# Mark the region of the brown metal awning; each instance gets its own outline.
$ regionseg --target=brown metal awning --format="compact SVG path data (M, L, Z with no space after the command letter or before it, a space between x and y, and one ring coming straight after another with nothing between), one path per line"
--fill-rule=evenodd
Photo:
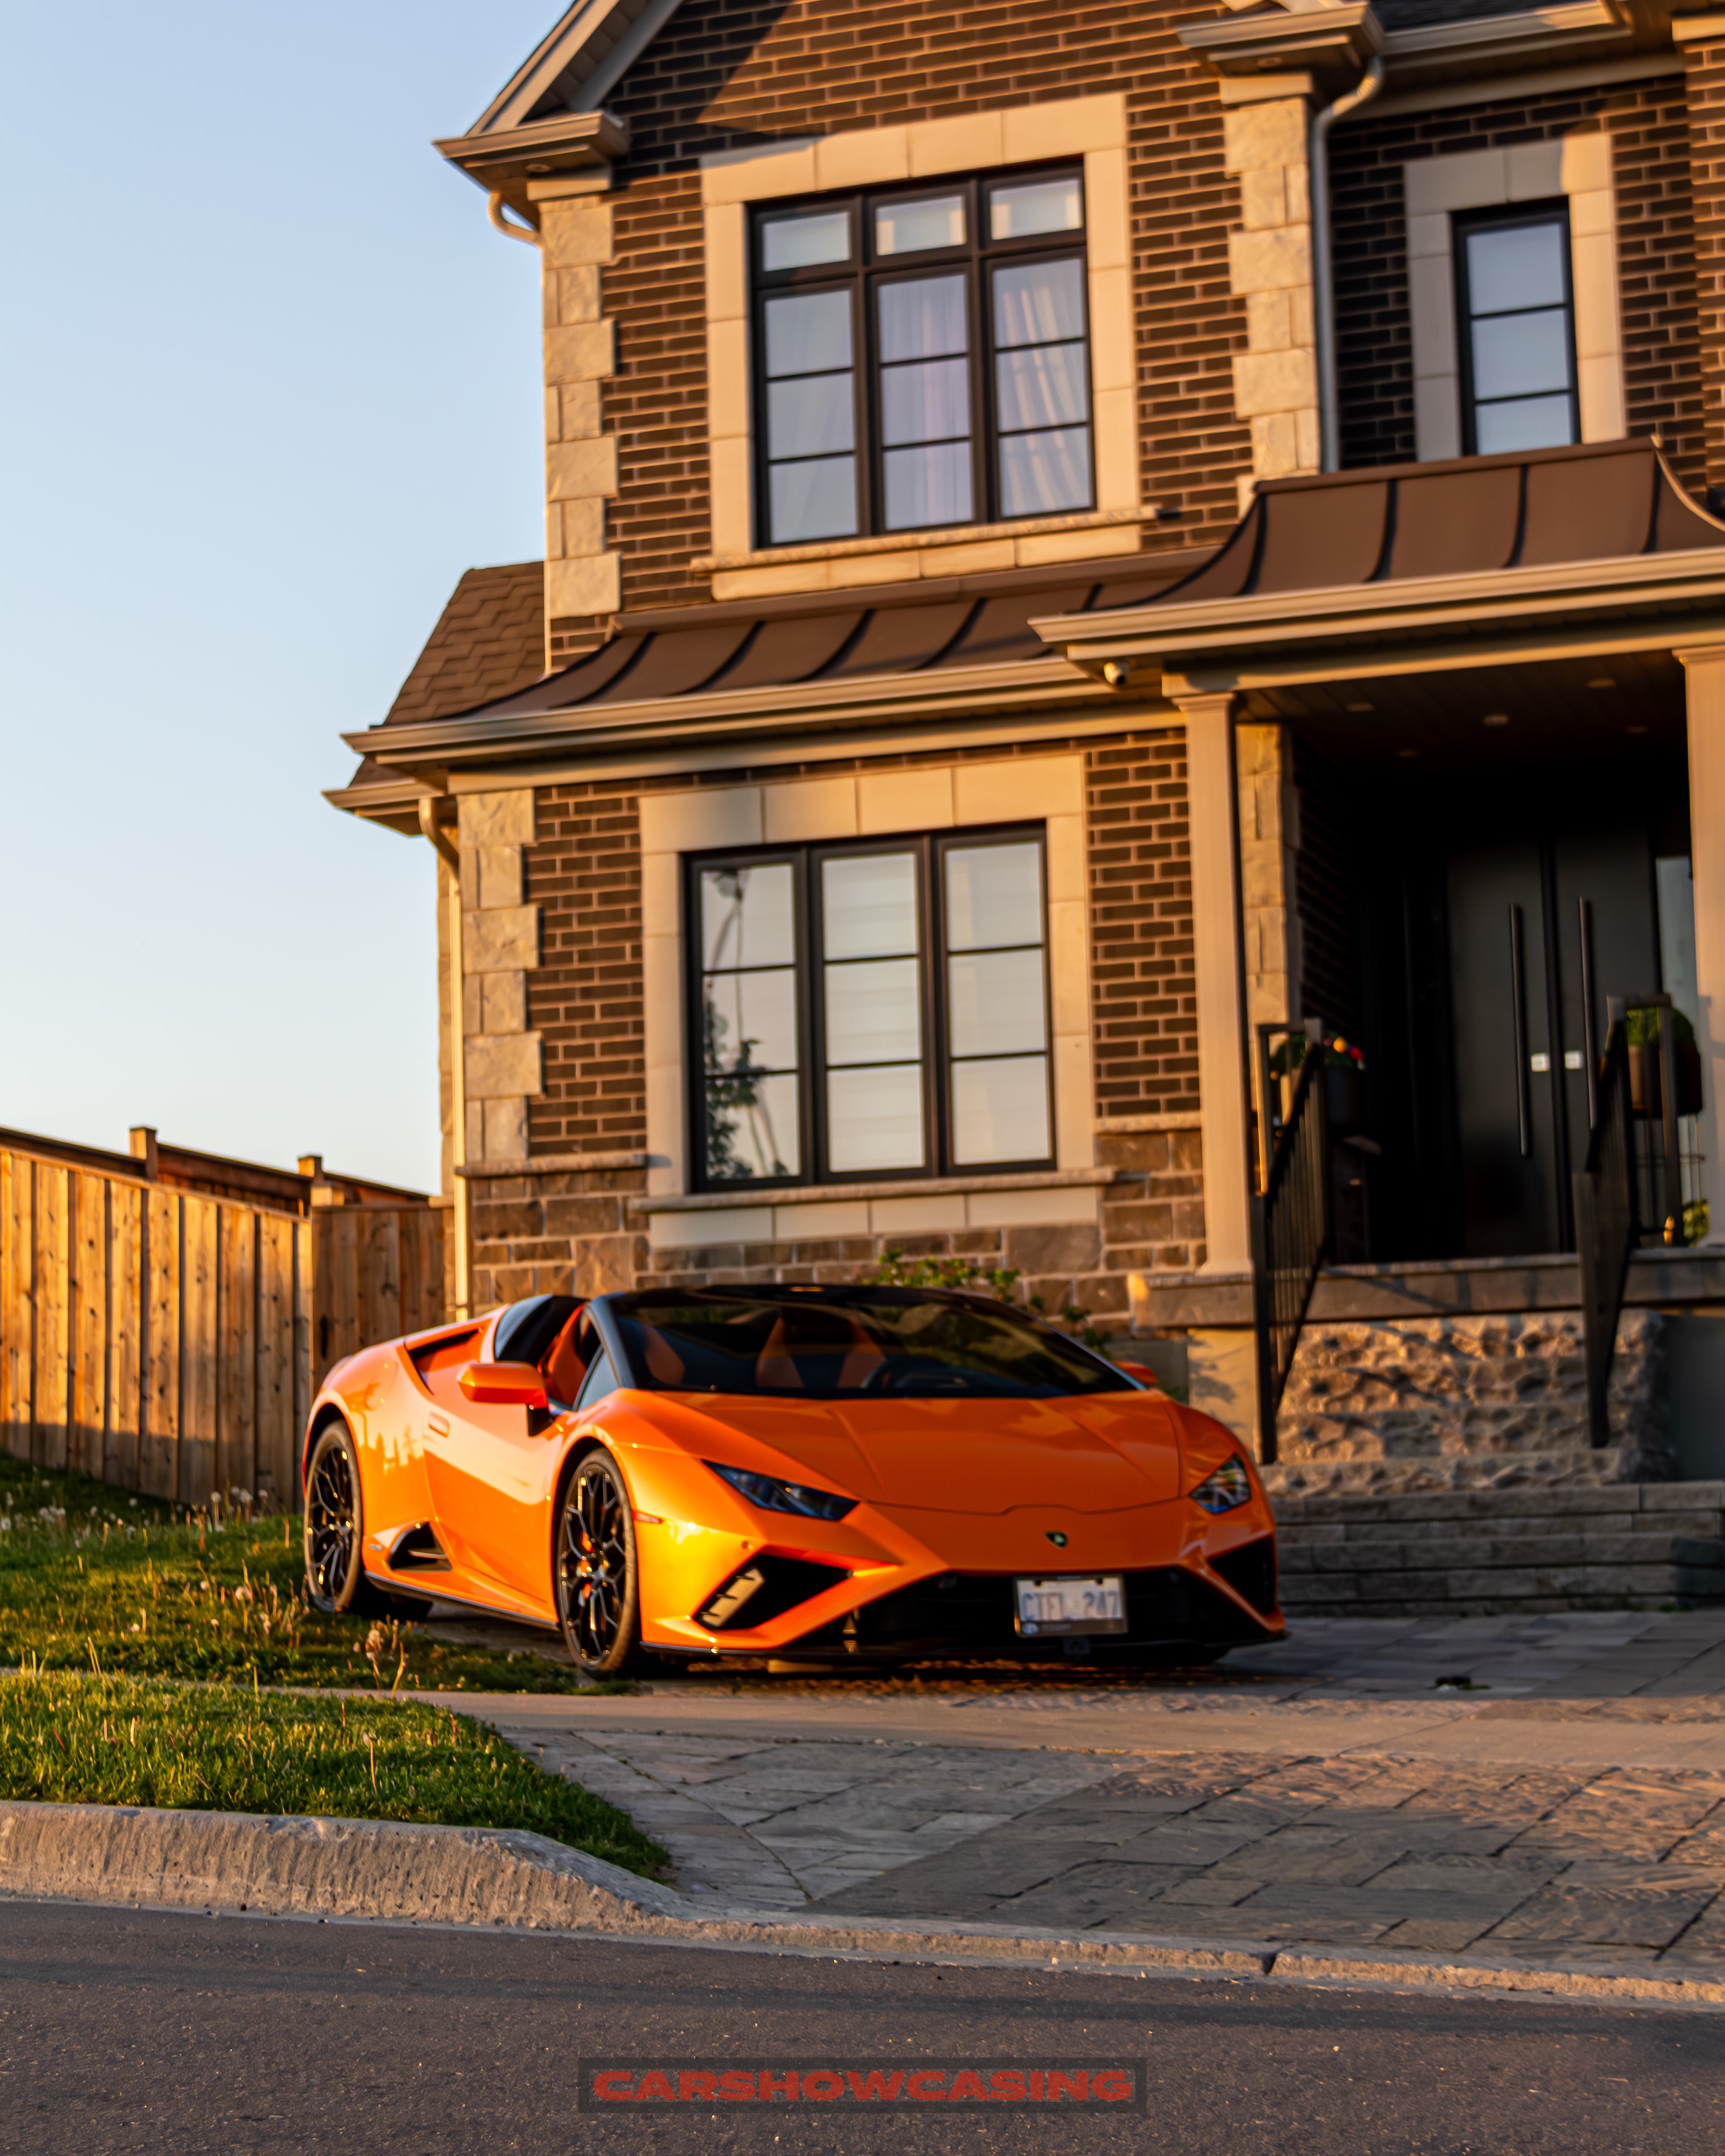
M1158 596L1167 604L1354 584L1417 579L1725 546L1725 527L1699 510L1680 488L1651 439L1348 472L1260 484L1250 511L1213 562Z
M1206 551L989 575L775 600L738 601L619 614L612 637L592 654L517 694L473 707L463 716L501 720L516 716L951 669L1053 662L1058 656L1029 624L1053 608L1076 613L1145 603L1212 557Z
M1266 482L1215 558L1153 598L1038 621L1035 629L1089 671L1132 670L1136 687L1153 665L1173 691L1257 686L1358 670L1370 644L1379 664L1466 664L1466 646L1513 661L1573 650L1597 638L1599 648L1651 649L1725 630L1725 526L1684 493L1653 440L1642 439Z
M366 760L336 804L405 829L421 790L441 788L449 771L566 752L689 742L728 732L767 740L842 724L889 725L901 718L944 715L959 722L982 723L1016 710L1106 702L1109 694L1034 630L1039 617L1142 606L1212 559L1214 549L1187 549L957 578L619 614L606 642L558 673L465 709L425 713L399 706L382 725L344 737Z

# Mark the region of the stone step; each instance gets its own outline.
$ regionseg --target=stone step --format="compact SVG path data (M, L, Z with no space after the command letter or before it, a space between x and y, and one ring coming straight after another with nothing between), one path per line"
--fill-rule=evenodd
M1530 1517L1543 1520L1619 1514L1635 1517L1725 1512L1725 1481L1533 1487L1389 1493L1375 1496L1332 1495L1272 1496L1278 1519L1291 1526L1308 1522L1367 1522L1391 1520L1411 1523L1447 1519Z
M1602 1516L1546 1522L1524 1520L1413 1522L1278 1522L1278 1532L1284 1548L1342 1548L1368 1550L1397 1540L1466 1546L1550 1534L1568 1536L1598 1546L1620 1544L1640 1561L1656 1554L1676 1537L1715 1540L1725 1532L1725 1518L1717 1513L1699 1512L1653 1516Z
M1618 1534L1477 1534L1462 1537L1435 1533L1417 1537L1388 1533L1373 1541L1306 1541L1292 1535L1279 1541L1280 1562L1284 1574L1490 1568L1549 1565L1627 1565L1639 1569L1663 1563L1725 1564L1725 1539L1696 1536L1656 1537Z
M1293 1614L1461 1614L1666 1606L1673 1603L1725 1601L1725 1484L1710 1481L1276 1498L1283 1607Z

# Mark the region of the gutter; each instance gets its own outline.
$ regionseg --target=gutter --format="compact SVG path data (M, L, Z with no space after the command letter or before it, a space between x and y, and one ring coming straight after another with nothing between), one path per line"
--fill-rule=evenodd
M1314 311L1319 401L1320 470L1329 473L1339 468L1339 407L1334 316L1333 259L1327 144L1332 126L1376 97L1384 85L1385 60L1380 56L1372 59L1357 86L1316 114L1312 123L1309 151Z
M837 685L801 684L629 702L601 702L502 717L474 715L409 725L387 725L341 737L348 746L393 769L455 757L468 763L517 757L525 751L578 740L587 744L682 739L709 728L742 734L783 733L788 722L801 729L938 714L960 716L1096 701L1107 694L1096 679L1053 656L992 666L906 673Z

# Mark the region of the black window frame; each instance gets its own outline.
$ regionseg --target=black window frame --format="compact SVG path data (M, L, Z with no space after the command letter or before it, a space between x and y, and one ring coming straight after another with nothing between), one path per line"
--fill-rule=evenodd
M748 224L753 544L761 551L866 538L914 537L918 531L1014 522L1050 514L1085 516L1097 506L1094 331L1089 292L1087 191L1081 159L796 200L769 201L753 206ZM994 336L988 270L999 261L1079 261L1086 365L1087 501L1058 511L1027 510L1008 515L1001 503ZM916 280L949 264L963 271L970 329L968 356L971 416L971 512L967 517L917 526L889 526L885 522L885 450L881 424L881 370L874 294L884 284ZM765 308L773 295L795 290L850 291L857 517L855 531L816 539L776 538L772 533ZM991 190L1066 177L1078 182L1082 216L1076 230L995 241L986 235ZM874 243L875 209L961 194L966 202L966 241L960 245L877 257ZM763 233L768 222L796 214L829 215L847 211L851 234L850 261L771 272L765 270Z
M933 832L706 850L683 855L681 890L689 1188L694 1193L763 1193L819 1185L839 1192L850 1186L889 1183L916 1183L956 1176L984 1178L1053 1169L1058 1156L1046 825L1036 823L959 827ZM820 930L819 863L828 859L907 854L916 856L924 1163L912 1168L833 1170L828 1162L824 1014L818 987L825 959ZM944 861L947 852L974 846L1029 842L1039 849L1049 1152L1041 1158L973 1163L954 1159L951 1031L946 978L947 957ZM798 1095L798 1173L782 1177L715 1178L707 1174L701 876L711 869L762 866L783 862L793 864Z
M1458 367L1464 455L1478 455L1477 400L1473 381L1473 313L1469 282L1467 238L1478 232L1556 224L1562 232L1561 257L1568 372L1571 446L1581 441L1572 239L1568 198L1563 198L1538 203L1500 206L1451 215L1451 228ZM1527 311L1547 311L1549 302ZM1486 404L1517 400L1486 399Z

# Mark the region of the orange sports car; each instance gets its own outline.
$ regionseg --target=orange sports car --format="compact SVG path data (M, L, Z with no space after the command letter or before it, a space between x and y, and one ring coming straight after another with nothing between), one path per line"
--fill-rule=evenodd
M560 1630L583 1670L612 1674L653 1656L839 1664L1082 1656L1197 1661L1281 1635L1272 1515L1251 1463L1222 1424L1168 1400L1144 1372L1112 1365L1024 1311L984 1295L888 1286L722 1286L523 1300L485 1317L368 1348L331 1369L310 1417L303 1459L306 1565L311 1599L326 1612L444 1602Z

